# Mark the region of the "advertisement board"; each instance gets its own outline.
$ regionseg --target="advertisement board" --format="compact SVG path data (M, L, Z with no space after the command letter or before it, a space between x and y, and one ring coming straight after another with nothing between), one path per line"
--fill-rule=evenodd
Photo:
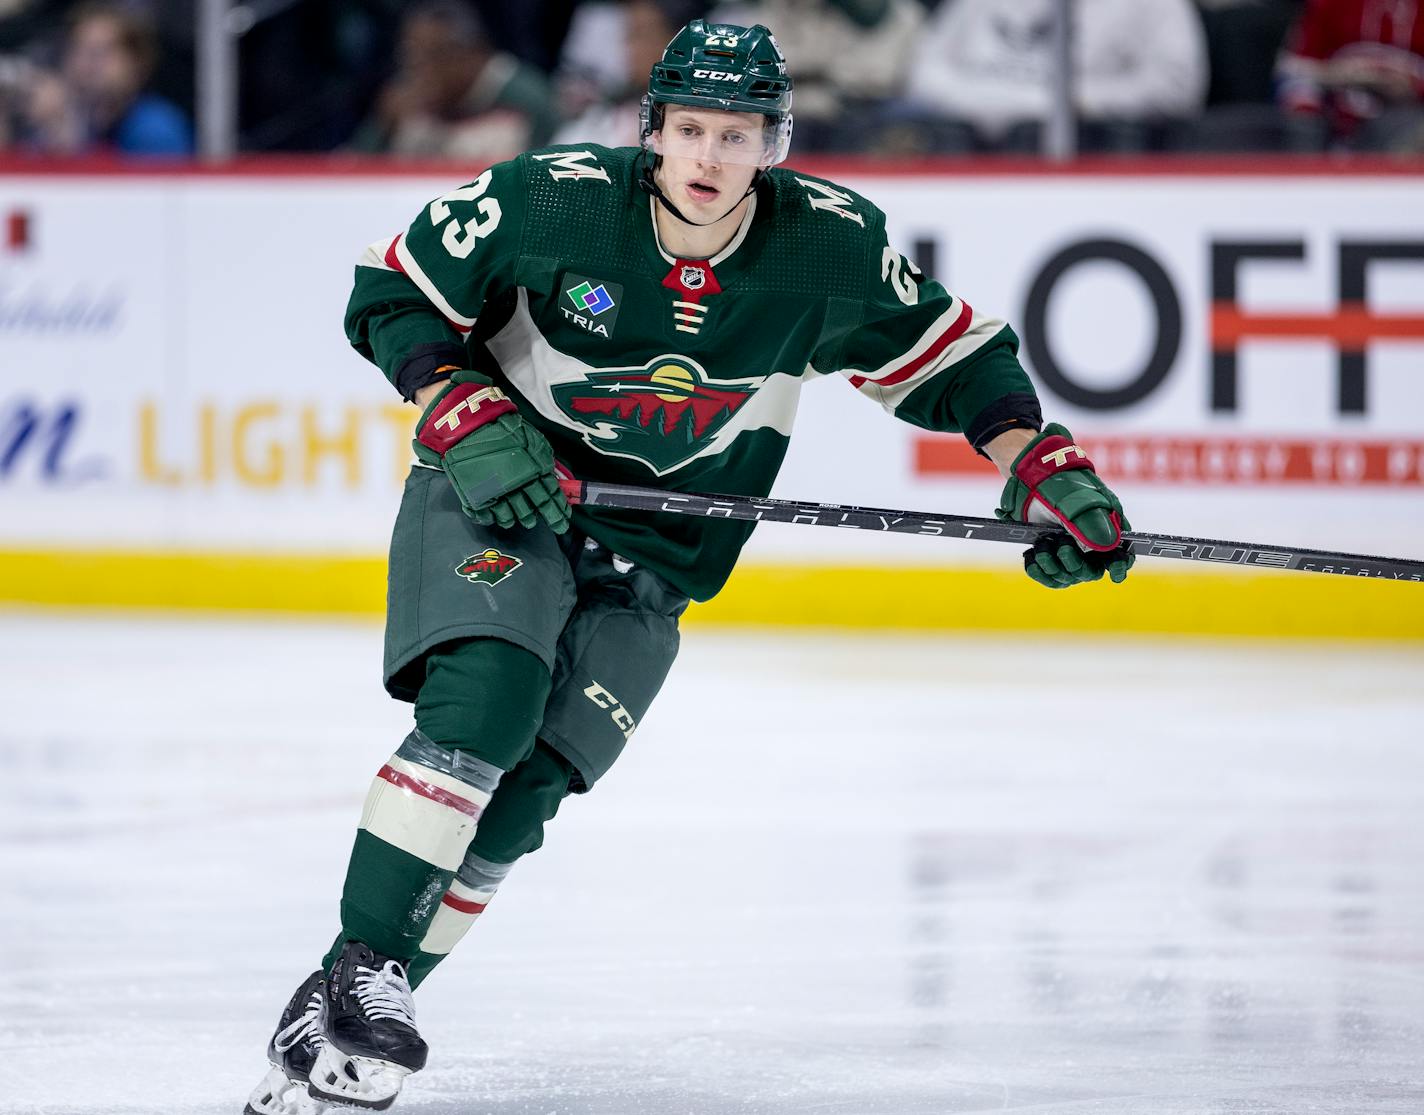
M1013 323L1048 418L1067 424L1118 489L1138 529L1424 557L1424 215L1418 175L1367 175L870 173L853 167L834 176L887 210L893 244L973 306ZM413 412L346 343L340 325L355 260L367 244L400 230L454 179L432 175L8 175L0 179L0 545L10 551L380 556L407 465ZM995 471L960 439L898 424L836 377L807 385L779 496L970 514L989 514L1000 487ZM753 536L748 562L1009 568L1019 559L1008 547L768 526Z

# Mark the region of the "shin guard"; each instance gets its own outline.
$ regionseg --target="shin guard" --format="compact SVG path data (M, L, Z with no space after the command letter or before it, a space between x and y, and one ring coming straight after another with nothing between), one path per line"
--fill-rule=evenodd
M443 748L416 729L378 773L367 796L353 850L341 904L343 938L361 940L379 953L405 960L415 956L476 832L476 825L501 776L501 769L459 751Z

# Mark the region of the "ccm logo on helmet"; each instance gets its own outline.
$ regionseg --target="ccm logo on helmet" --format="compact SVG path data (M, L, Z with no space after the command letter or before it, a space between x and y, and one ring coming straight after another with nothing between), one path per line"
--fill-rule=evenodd
M737 81L741 79L741 74L710 70L693 70L693 77L695 78L716 81Z

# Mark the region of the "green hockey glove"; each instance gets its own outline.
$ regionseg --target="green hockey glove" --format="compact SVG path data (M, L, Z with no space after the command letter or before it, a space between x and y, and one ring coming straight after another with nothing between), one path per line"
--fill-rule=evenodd
M1051 422L1015 459L995 514L1003 520L1061 525L1072 538L1051 537L1024 552L1025 571L1031 579L1053 589L1101 579L1105 570L1114 582L1122 582L1136 559L1122 543L1122 534L1131 528L1117 497L1096 474L1090 460L1065 427Z
M553 451L545 437L520 417L512 401L487 378L472 371L462 370L452 373L448 386L435 397L422 415L413 446L419 460L445 470L467 514L478 523L508 528L517 523L531 529L542 519L558 534L568 529L571 511L556 474Z

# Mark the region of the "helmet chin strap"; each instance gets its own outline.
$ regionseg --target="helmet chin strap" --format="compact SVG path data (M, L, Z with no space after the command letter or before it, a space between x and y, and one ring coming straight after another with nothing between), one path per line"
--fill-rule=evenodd
M643 173L639 180L639 185L643 190L654 198L677 219L692 227L708 227L717 223L729 216L745 199L754 193L765 172L763 168L758 168L745 193L727 210L720 216L708 222L696 222L686 217L665 194L655 180L653 170L657 160L644 166Z

